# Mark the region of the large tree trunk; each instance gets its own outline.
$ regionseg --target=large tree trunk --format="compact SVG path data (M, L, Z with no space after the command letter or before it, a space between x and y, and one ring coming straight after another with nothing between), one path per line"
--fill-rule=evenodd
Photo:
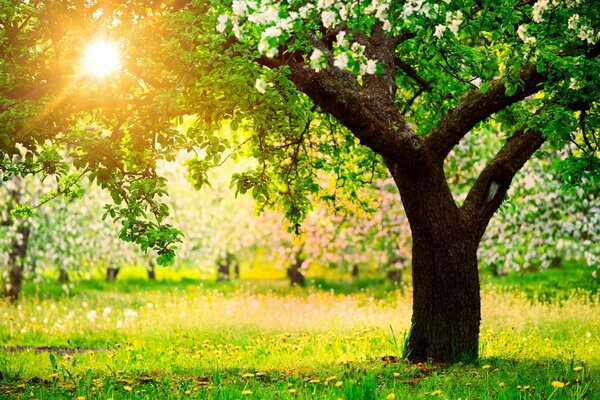
M470 219L457 207L446 183L441 164L426 159L417 170L401 170L392 163L390 169L400 191L405 209L411 228L413 240L412 257L413 301L413 312L411 330L406 348L406 355L412 362L420 362L429 360L451 362L476 358L478 353L478 339L480 319L480 300L477 258L477 249L480 238L479 232L469 223Z
M406 349L408 358L415 363L431 359L449 362L476 359L478 354L478 342L480 319L480 298L477 262L477 245L466 238L455 234L441 233L434 242L417 234L413 235L413 255L412 266L413 288L413 311L411 331Z

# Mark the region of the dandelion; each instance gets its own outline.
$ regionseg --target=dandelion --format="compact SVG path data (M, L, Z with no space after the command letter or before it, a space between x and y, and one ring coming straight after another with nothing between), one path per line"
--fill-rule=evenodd
M134 389L131 386L127 385L125 385L124 388L125 391L130 392Z
M394 397L396 397L394 393L391 393L387 395L386 398L388 400L392 400L396 398Z
M498 384L500 388L504 388L505 386L505 382L501 382Z
M573 371L578 372L582 370L584 368L581 366L577 366L573 368Z
M190 391L192 390L186 390L185 393L187 396L190 396L192 392Z
M290 388L289 391L290 394L294 394L298 391L296 389L292 388Z
M400 373L396 372L394 372L393 375L395 377L399 377L400 375Z
M343 382L341 381L337 381L335 384L336 387L341 387L343 384Z
M247 389L242 391L242 395L248 395L252 394L252 391Z
M320 380L318 379L313 379L308 382L315 384L317 383L320 383Z
M488 364L484 365L483 364L482 369L486 370L490 368L490 365L486 365Z
M85 400L85 396L79 396L75 399L78 400Z
M443 392L440 390L435 390L431 392L430 395L433 396L438 396Z
M252 373L246 373L242 375L242 378L249 378L254 377L254 374Z
M137 355L135 356L137 360L141 360L143 359L143 355L138 353L139 354L135 354Z
M566 385L563 382L559 381L553 381L551 384L554 388L559 389L557 388L562 388Z

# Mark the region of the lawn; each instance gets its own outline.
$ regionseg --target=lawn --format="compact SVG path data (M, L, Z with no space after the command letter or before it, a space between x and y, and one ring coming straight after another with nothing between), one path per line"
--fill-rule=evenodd
M482 324L479 363L445 366L428 364L413 365L401 360L404 340L410 322L411 290L377 280L356 282L320 281L305 289L288 289L280 282L263 281L219 284L189 279L153 282L129 278L110 284L94 280L77 282L69 294L62 293L58 284L29 285L19 305L0 303L0 373L0 398L5 399L332 399L446 398L451 399L600 399L600 297L588 271L576 270L567 274L560 269L551 272L507 277L483 277Z

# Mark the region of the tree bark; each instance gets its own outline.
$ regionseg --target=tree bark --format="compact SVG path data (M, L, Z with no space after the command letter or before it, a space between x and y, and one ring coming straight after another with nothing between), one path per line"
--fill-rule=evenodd
M59 273L59 283L65 283L69 281L69 278L68 273L64 268L60 268Z
M229 263L225 260L226 261L222 261L217 264L217 281L230 281L231 277L230 276L230 268Z
M480 317L480 300L477 261L477 249L480 238L471 224L456 205L445 180L442 165L433 159L427 159L418 170L406 170L391 162L386 162L399 189L410 225L413 239L412 258L413 302L413 312L410 335L405 349L407 358L413 362L434 361L451 362L477 358Z
M150 266L148 269L148 279L152 281L155 281L156 279L156 275L154 266Z
M17 230L17 237L14 238L12 242L12 250L8 257L9 275L8 284L5 290L5 295L10 301L15 302L18 300L23 281L24 261L27 251L30 233L30 228L22 220L20 225Z
M301 286L301 287L305 286L305 277L302 272L301 268L304 261L299 251L296 255L296 259L294 263L289 266L287 272L287 276L289 277L291 286Z
M110 267L112 268L107 268L106 280L107 282L111 282L115 281L119 271L119 268Z
M414 362L420 362L431 360L450 362L473 360L478 357L478 340L481 315L480 308L480 292L477 263L477 243L461 237L458 231L440 233L435 241L418 233L413 236L413 258L412 262L413 292L413 313L411 330L406 349L408 359Z

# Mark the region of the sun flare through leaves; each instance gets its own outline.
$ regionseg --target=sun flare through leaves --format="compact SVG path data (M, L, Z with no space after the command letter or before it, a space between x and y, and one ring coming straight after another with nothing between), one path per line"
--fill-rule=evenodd
M116 43L100 38L92 42L86 46L84 56L84 66L87 73L100 78L103 78L116 71L121 67L119 51Z

